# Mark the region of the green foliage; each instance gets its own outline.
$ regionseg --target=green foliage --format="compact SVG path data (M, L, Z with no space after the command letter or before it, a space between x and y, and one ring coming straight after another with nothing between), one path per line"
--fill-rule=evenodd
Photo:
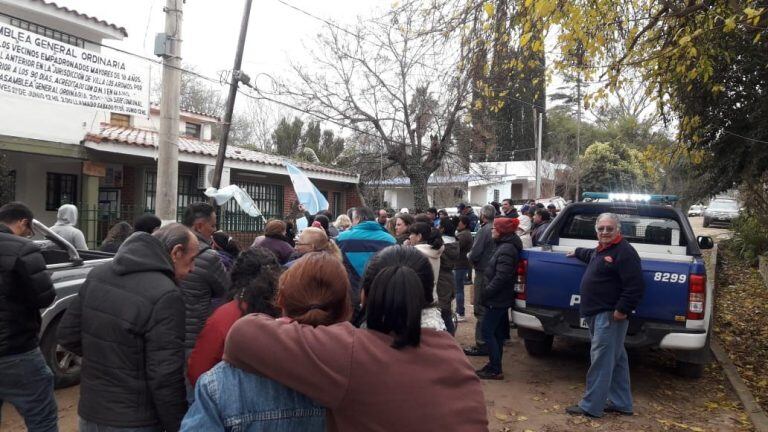
M647 173L653 169L640 152L619 141L614 141L606 143L594 143L588 147L581 158L582 178L582 189L586 191L605 192L650 192L653 188L653 180L648 178Z
M291 157L296 155L301 147L302 141L302 133L304 122L297 117L290 121L285 118L281 118L275 130L272 135L272 140L274 148L277 154Z
M340 137L336 137L333 131L328 129L322 130L320 122L311 121L304 126L304 122L298 116L290 121L282 117L272 135L273 146L278 154L307 161L307 162L334 164L344 149L345 140Z
M729 245L734 252L741 258L747 261L752 265L756 265L759 256L764 253L768 252L768 229L766 229L766 221L756 216L749 214L744 214L734 221L732 227L734 231L734 235Z

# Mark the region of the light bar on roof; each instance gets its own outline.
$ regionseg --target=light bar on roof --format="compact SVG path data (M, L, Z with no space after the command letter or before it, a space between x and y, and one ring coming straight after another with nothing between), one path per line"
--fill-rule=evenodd
M651 195L645 194L639 194L617 193L608 193L608 199L616 201L651 201Z
M626 202L654 202L669 203L678 201L678 197L675 195L635 194L637 193L617 193L595 192L585 192L581 195L584 199L599 200L621 201Z

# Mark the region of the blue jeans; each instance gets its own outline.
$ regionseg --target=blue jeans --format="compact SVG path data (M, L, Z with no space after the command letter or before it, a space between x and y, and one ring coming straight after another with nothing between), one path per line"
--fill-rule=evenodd
M465 269L454 269L455 288L456 294L455 298L456 302L456 312L458 315L465 316L465 307L464 303L465 301L464 286L469 269L463 268Z
M135 427L114 427L102 425L79 418L79 432L162 432L163 428L159 425L155 426Z
M254 432L264 431L281 432L295 431L320 432L325 430L326 409L320 406L305 396L277 382L259 375L248 373L222 361L212 369L201 376L195 387L195 400L182 421L181 432L214 431L231 431Z
M0 357L0 408L5 400L16 408L25 421L28 431L33 432L58 432L57 420L58 422L57 406L53 391L54 381L53 374L47 365L40 350L37 348L25 353L9 355Z
M613 319L613 311L599 313L586 318L591 338L591 348L590 352L591 362L587 375L586 391L578 405L585 411L594 416L601 417L607 404L621 411L633 412L633 404L630 386L630 377L627 353L624 346L624 342L628 327L628 319L617 321Z
M494 307L488 306L486 309L482 326L484 342L489 352L489 361L487 368L490 372L497 373L502 373L502 367L501 362L504 340L509 330L508 317L508 307Z

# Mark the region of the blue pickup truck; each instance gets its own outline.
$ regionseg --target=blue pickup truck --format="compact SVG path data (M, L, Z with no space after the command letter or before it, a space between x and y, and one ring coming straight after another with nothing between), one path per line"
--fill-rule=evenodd
M705 266L700 250L713 247L711 237L695 237L687 218L681 211L671 206L632 202L593 202L570 204L561 211L544 233L541 246L523 250L519 266L513 320L529 354L536 356L549 354L555 336L587 341L589 337L585 322L579 315L579 289L585 266L581 261L565 255L578 247L596 248L595 222L599 214L606 212L617 213L621 222L621 233L640 254L645 283L645 295L631 317L626 342L626 347L658 347L675 352L679 374L698 378L709 359L709 331L712 318L712 284L707 282Z

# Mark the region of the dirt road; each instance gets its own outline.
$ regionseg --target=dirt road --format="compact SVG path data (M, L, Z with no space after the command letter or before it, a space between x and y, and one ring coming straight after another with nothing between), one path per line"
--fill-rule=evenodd
M629 353L636 415L630 417L611 415L596 420L567 416L563 408L578 401L583 390L588 361L588 345L556 340L552 355L544 358L534 358L527 355L522 343L513 332L513 336L509 346L505 347L503 362L506 380L483 382L491 431L528 431L543 432L566 431L734 431L752 430L746 416L728 386L719 367L715 364L708 367L702 379L686 379L676 376L672 370L673 360L667 352L646 350ZM79 386L57 391L61 432L77 431L77 405ZM14 410L6 404L2 411L1 431L19 432L24 430L22 422ZM701 218L691 218L696 234L711 235L717 241L728 235L728 230L701 228ZM466 347L473 342L473 319L469 316L469 321L460 325L457 340ZM487 359L481 358L469 358L475 368L480 368ZM430 430L425 424L424 431Z

